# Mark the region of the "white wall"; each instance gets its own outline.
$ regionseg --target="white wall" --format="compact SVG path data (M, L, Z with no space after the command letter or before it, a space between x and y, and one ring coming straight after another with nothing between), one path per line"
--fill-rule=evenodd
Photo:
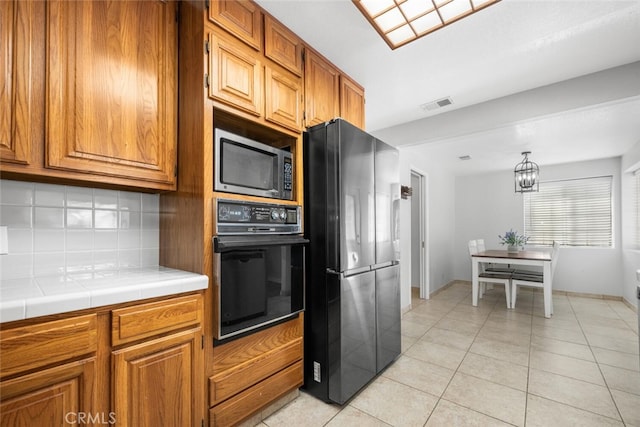
M427 279L432 293L454 279L452 254L453 248L452 231L454 227L454 177L449 173L440 169L437 163L423 155L419 155L410 148L400 148L400 180L402 185L411 186L411 169L414 168L426 174L427 179L424 197L426 208L427 223L426 238L429 275ZM400 220L401 246L401 306L405 309L411 302L411 237L412 233L411 214L411 201L402 199Z
M497 237L512 228L522 233L524 229L524 220L521 194L515 194L513 186L513 172L510 170L501 172L461 177L455 179L455 225L453 229L455 246L453 251L454 275L457 279L470 280L471 274L470 259L468 253L467 242L471 239L484 238L487 248L501 248ZM621 246L621 213L620 168L621 158L607 159L558 165L542 166L540 172L543 181L609 175L614 177L613 195L614 217L614 249L561 247L556 275L554 279L554 289L575 292L619 296L623 296Z
M640 269L640 248L636 247L634 242L637 220L636 215L637 215L635 203L636 198L634 194L635 190L635 177L632 173L640 167L640 141L633 148L623 155L621 164L622 222L622 275L623 297L632 304L637 306L636 289L638 284L635 273L636 270Z

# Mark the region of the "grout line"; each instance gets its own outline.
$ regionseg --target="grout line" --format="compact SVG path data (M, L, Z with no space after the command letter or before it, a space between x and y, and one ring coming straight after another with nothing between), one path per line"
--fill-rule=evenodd
M590 341L587 336L579 316L577 315L572 302L570 298L568 298L571 309L575 316L581 331L584 337L590 351L593 357L597 367L601 375L606 388L608 392L612 402L618 414L620 420L622 421L623 425L627 425L626 424L616 401L610 388L606 377L594 352ZM620 317L617 312L614 311L618 317Z

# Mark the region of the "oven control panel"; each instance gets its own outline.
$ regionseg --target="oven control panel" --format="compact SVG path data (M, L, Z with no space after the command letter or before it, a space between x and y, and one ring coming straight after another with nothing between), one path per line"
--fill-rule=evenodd
M216 222L217 234L278 233L301 233L301 227L300 206L283 205L218 199L216 207Z

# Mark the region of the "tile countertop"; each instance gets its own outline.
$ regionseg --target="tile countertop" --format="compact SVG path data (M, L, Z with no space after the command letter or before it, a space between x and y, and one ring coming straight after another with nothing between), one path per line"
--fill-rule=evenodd
M208 276L164 267L148 267L116 270L70 273L63 275L18 279L8 279L0 281L0 323L72 311L140 300L205 289L208 285Z

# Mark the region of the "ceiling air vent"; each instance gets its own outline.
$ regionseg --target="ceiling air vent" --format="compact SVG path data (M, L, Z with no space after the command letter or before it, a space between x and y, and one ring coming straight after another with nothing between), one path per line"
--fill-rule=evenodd
M445 107L452 104L452 100L448 97L442 99L430 102L420 105L420 107L424 110L430 111L433 110Z
M459 159L464 161L465 160L470 160L471 158L471 156L469 155L463 155L458 157Z

